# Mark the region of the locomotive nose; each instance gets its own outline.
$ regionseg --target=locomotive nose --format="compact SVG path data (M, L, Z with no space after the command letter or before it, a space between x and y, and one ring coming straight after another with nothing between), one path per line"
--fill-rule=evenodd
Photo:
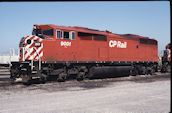
M21 50L20 54L21 58L19 58L23 61L28 60L37 60L41 58L43 54L43 46L42 39L40 37L33 35L29 36L27 36L23 37L22 41L20 42L21 44L20 48Z

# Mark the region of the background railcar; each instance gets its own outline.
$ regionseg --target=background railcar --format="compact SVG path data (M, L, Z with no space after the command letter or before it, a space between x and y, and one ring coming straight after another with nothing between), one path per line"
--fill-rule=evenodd
M171 72L171 44L169 44L171 43L167 44L164 51L162 52L164 52L162 58L162 63L161 72L165 73L166 72Z
M31 35L26 36L22 38L19 45L20 49L20 62L12 62L11 71L11 78L14 79L21 77L27 82L29 80L35 77L39 77L41 80L45 80L48 76L53 75L57 76L57 79L63 81L71 75L76 75L77 80L81 80L87 77L91 78L95 76L99 78L101 74L107 77L118 75L125 75L150 74L155 71L157 71L158 53L157 41L153 39L149 39L148 37L143 37L138 35L126 34L115 34L108 31L101 31L82 27L72 26L74 27L68 26L70 27L51 25L35 25Z

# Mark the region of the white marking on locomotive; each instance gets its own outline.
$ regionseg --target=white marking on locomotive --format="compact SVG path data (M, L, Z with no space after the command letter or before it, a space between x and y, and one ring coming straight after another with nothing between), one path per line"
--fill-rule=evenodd
M33 48L37 51L32 55L34 60L34 58L35 58L38 53L38 59L40 57L39 54L39 53L43 47L42 43L41 46L42 47L37 48L39 49Z
M33 48L34 47L30 48L26 48L25 46L25 51L27 52L25 56L25 60L29 55L30 57L31 52L32 54Z
M42 52L38 55L40 56L38 56L34 59L39 60L39 57L40 59L43 55L43 52Z
M25 43L26 44L24 50L25 48L25 55L24 56L25 60L34 60L35 57L35 61L36 60L40 59L43 55L43 49L42 51L43 47L43 43L41 43L42 41L42 39L36 36L30 35L32 36L26 36ZM37 48L33 46L36 46L32 44L34 43L34 41L34 40L38 40L38 41L41 45L41 46ZM31 40L31 44L27 44L27 40L30 39Z
M33 40L35 40L39 38L36 36L31 40L31 44L29 44L25 43L27 44L25 48L25 49L27 52L26 56L25 54L25 59L33 52L34 48L32 47L31 47L34 42ZM29 39L32 37L31 35ZM28 39L27 37L26 42Z
M28 38L25 39L25 43L28 43L26 41L32 37L32 35L28 36L25 36Z
M111 40L109 42L109 47L123 48L127 48L127 42L123 42L123 44L121 41Z
M68 47L66 46L71 46L71 42L63 41L61 41L61 46Z
M38 38L39 37L35 37L31 40L31 44L29 44L25 47L28 48L35 42L32 40L37 40ZM30 36L30 38L31 38L31 37ZM26 41L27 41L27 40L26 39Z

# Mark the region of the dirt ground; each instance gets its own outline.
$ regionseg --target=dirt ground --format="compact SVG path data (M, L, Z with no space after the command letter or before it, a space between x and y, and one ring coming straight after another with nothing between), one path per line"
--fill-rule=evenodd
M169 73L156 73L153 75L145 75L124 77L112 78L101 79L87 80L81 81L79 82L75 80L69 80L65 82L57 82L53 80L49 80L47 83L43 84L38 83L37 81L33 81L33 84L28 86L21 84L23 83L9 84L9 75L0 75L0 113L127 113L139 113L167 113L171 112L170 105L171 96L170 98L170 92L171 80L170 82L171 74Z

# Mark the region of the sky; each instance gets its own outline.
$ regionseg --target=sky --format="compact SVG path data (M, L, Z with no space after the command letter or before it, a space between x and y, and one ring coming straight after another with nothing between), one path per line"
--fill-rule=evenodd
M156 39L158 42L158 48L159 54L162 54L162 51L169 42L170 44L170 2L168 1L113 1L103 2L97 1L91 2L77 2L73 2L0 2L0 54L8 54L11 48L15 48L17 51L21 37L28 35L31 35L34 23L39 25L44 24L50 24L68 26L74 26L87 27L93 29L104 30L108 30L114 33L121 34L135 34L151 38L152 39Z

